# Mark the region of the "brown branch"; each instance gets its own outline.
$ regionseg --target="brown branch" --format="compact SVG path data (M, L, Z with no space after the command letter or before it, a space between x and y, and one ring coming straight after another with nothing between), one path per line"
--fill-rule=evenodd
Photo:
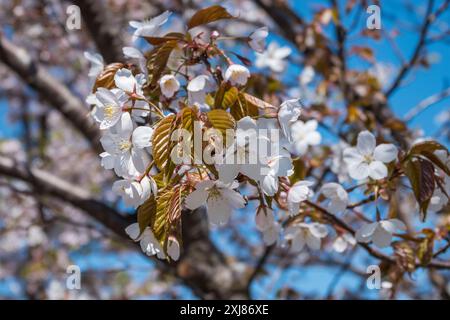
M123 60L122 47L124 46L122 41L119 24L115 22L113 17L103 1L78 0L73 0L73 3L79 7L85 24L99 51L106 63L120 62L119 61Z
M192 289L199 297L209 299L247 298L243 279L233 271L225 258L209 239L209 232L205 209L200 209L193 212L185 212L183 216L184 227L183 232L184 251L178 263L168 263L157 259L153 259L158 269L177 278ZM124 243L132 245L131 241L124 231L127 226L135 220L128 218L113 208L94 198L85 190L63 180L43 170L28 167L24 164L0 155L0 175L21 180L31 185L34 191L41 196L50 196L70 204L83 211L102 225L124 240ZM138 245L133 245L134 249L142 253Z
M318 205L308 200L304 202L309 206L314 208L323 214L334 224L342 228L347 231L353 235L356 233L354 229L336 216L325 209L319 205ZM392 257L385 254L373 248L369 244L363 243L358 243L358 245L365 249L368 253L372 256L388 263L395 264L396 260ZM432 260L425 268L446 269L450 269L450 261L444 261ZM416 267L424 267L419 264L421 263L416 263Z
M15 45L6 39L6 37L0 34L0 61L6 65L22 79L25 83L31 87L56 110L59 111L66 120L83 135L97 153L101 153L103 150L99 142L100 132L92 119L88 115L88 109L84 108L84 104L80 99L73 95L61 81L52 76L48 71L37 62L33 60L25 50Z
M419 39L413 52L411 59L405 64L401 68L395 79L391 85L386 91L385 96L388 97L395 91L409 71L416 63L425 44L425 41L430 27L432 23L435 19L436 15L432 13L432 10L434 2L433 0L429 0L425 17L423 24L420 31Z

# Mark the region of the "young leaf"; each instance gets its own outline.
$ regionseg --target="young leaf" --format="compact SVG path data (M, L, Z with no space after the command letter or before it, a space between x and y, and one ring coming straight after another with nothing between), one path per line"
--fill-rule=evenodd
M172 32L167 34L162 37L143 37L149 44L153 45L158 46L172 40L178 41L183 39L184 38L184 34L175 32Z
M156 209L154 219L151 220L151 228L156 238L164 249L165 252L166 250L167 239L170 233L171 227L176 227L178 221L181 216L181 201L185 194L185 187L181 185L177 185L173 187L169 186L160 192L156 200Z
M225 136L227 128L228 129L234 129L236 124L234 119L231 114L221 109L215 109L207 113L207 116L209 121L214 128L220 130L223 135L224 138Z
M430 200L433 194L435 187L434 166L430 161L420 158L413 157L406 164L405 168L405 172L411 184L416 199L419 204L422 215L422 220L425 220L426 216L427 208Z
M217 92L216 93L214 101L214 106L216 109L220 108L225 110L229 108L233 105L234 105L238 97L239 92L237 88L235 87L231 87L229 83L228 82L224 82L219 88Z
M170 56L174 48L177 46L178 42L177 40L168 40L159 46L154 48L151 52L148 60L147 67L151 76L151 85L155 85L159 79L165 69Z
M172 114L162 119L158 124L156 128L152 137L153 155L156 164L160 170L164 170L167 164L169 159L170 153L173 147L173 142L171 141L171 137L172 133L175 129L176 125L176 116Z
M224 19L229 19L234 18L226 9L218 5L214 5L209 7L202 9L198 11L192 16L187 25L188 26L188 30L198 26L210 23L216 21Z
M146 227L150 225L152 217L155 215L156 209L156 203L155 198L153 195L148 199L138 208L137 213L137 219L140 231L140 235L144 231Z
M104 69L97 77L94 84L92 93L95 93L97 89L98 88L102 87L107 89L111 89L116 86L115 85L114 81L114 77L117 71L118 70L124 67L124 63L112 63L108 65L104 68Z

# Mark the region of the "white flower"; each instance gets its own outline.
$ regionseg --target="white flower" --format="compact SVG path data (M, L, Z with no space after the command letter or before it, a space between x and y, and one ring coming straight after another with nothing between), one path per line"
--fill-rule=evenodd
M115 73L114 79L116 87L122 90L129 95L134 93L138 96L143 96L142 85L146 82L144 74L140 74L135 77L130 70L125 68L121 68Z
M224 77L225 81L229 81L232 85L239 85L244 86L247 82L247 81L250 76L250 71L244 66L236 64L232 64L232 65L228 67L225 73Z
M300 121L294 122L291 127L291 133L293 145L293 149L292 151L298 155L303 155L307 152L308 146L315 146L320 144L321 140L321 136L317 129L318 124L316 120L310 120L306 122Z
M172 98L177 91L178 91L180 87L180 83L179 82L176 78L175 76L168 74L170 75L163 75L159 81L159 85L161 89L162 94L166 97L168 98Z
M278 153L267 157L263 157L261 171L262 178L260 182L262 189L266 195L273 196L278 190L278 177L283 177L290 176L293 172L292 160L289 153L283 149Z
M255 220L256 226L259 231L263 231L270 227L274 222L275 220L274 216L273 211L271 208L263 206L259 206L256 213L255 218Z
M383 248L389 246L391 243L393 234L398 230L406 230L405 224L401 221L397 219L391 219L387 220L384 220L363 225L356 233L355 237L358 242L367 243L371 241L379 248Z
M86 51L85 53L84 51L84 57L90 62L91 66L88 75L90 77L95 78L103 71L104 65L104 61L101 55L97 53L91 53Z
M96 99L96 107L94 115L95 120L100 123L100 130L108 129L112 127L118 122L121 117L123 112L122 109L123 98L119 96L119 97L112 91L105 88L98 88L95 95Z
M261 180L261 164L258 158L258 149L259 139L265 139L266 143L271 143L266 137L258 137L258 129L256 121L250 117L246 116L237 122L236 131L236 137L234 142L227 150L222 164L215 164L219 174L219 179L226 183L231 183L237 176L240 173L256 181Z
M179 259L180 253L180 245L178 241L175 237L169 237L167 245L167 253L169 256L173 261L177 261Z
M303 86L304 86L310 83L314 77L315 73L314 68L313 68L310 66L306 66L303 70L299 77L300 85Z
M104 152L100 154L101 160L101 165L103 168L107 170L114 169L114 166L115 160L114 156L108 153L108 152Z
M341 141L337 144L331 145L332 153L333 151L331 166L330 168L332 172L336 174L340 183L342 183L350 180L350 179L346 162L344 160L343 151L350 146L346 143L342 141Z
M294 215L298 213L300 207L300 203L306 200L314 195L314 193L309 187L313 185L313 182L304 180L296 182L289 190L287 197L288 207L290 215Z
M156 195L157 189L155 181L151 178L146 176L140 181L136 181L128 179L121 180L114 182L112 189L114 193L123 197L125 204L128 206L136 208L143 203L149 198L152 193Z
M356 241L354 237L348 233L346 233L342 235L338 237L337 237L333 243L333 248L336 252L341 253L345 251L348 248L349 244L352 248L356 243Z
M297 121L301 113L302 108L301 107L300 99L292 99L283 102L280 107L278 114L278 121L282 131L284 135L288 140L288 141L292 141L291 131L291 127L294 122Z
M32 225L28 230L28 245L31 246L35 246L43 244L47 239L46 235L42 228L36 225Z
M304 248L305 244L312 250L319 250L321 246L321 239L327 236L328 230L326 226L322 224L316 223L297 223L292 226L288 227L285 232L285 239L291 242L291 249L295 252L300 252Z
M330 200L326 208L330 212L334 214L345 211L347 207L348 203L348 193L341 185L337 183L331 182L332 183L327 183L321 188L321 192L326 198Z
M133 177L144 172L145 170L143 149L151 146L151 138L153 131L152 127L140 126L133 131L133 124L129 113L123 113L119 122L115 127L115 133L111 132L107 132L100 140L103 147L108 154L114 157L114 168L117 175L125 177Z
M147 21L140 22L138 21L130 21L129 24L132 27L136 29L133 35L132 41L136 41L138 37L153 36L160 26L167 22L168 19L171 14L169 11L165 11L165 12Z
M188 100L189 104L196 105L203 111L208 111L209 107L206 103L206 96L207 92L211 89L210 81L210 77L206 75L200 75L190 80L187 86L188 96Z
M275 244L279 239L281 229L281 225L278 222L274 221L268 228L263 231L262 230L263 235L263 239L264 243L268 246Z
M266 245L271 245L275 243L279 238L279 236L281 229L280 223L276 222L273 214L273 210L267 207L258 207L255 219L257 229L263 233L263 240Z
M264 52L265 46L265 42L268 35L269 34L268 30L269 29L265 26L255 30L249 37L249 42L248 42L250 47L257 52L260 53Z
M257 53L257 58L255 63L256 67L261 68L269 67L273 72L282 72L285 68L287 63L284 59L288 57L291 53L291 49L288 47L281 47L275 42L271 42L268 47L266 51L261 54Z
M142 251L149 256L157 255L158 259L165 259L165 255L163 250L161 246L154 236L150 228L147 226L140 236L140 231L138 223L134 223L130 225L124 230L128 236L136 242L139 240Z
M383 163L389 163L397 158L398 150L393 144L381 144L377 147L374 135L368 131L364 131L358 134L356 149L355 147L351 147L344 150L344 160L347 164L350 176L356 180L362 180L368 177L376 180L385 178L388 173L387 166Z
M138 61L139 67L142 73L146 74L148 73L147 68L147 61L143 53L138 49L134 47L124 47L122 50L125 57L130 58L137 59Z
M225 184L219 180L215 181L208 180L197 183L196 190L187 196L185 200L186 206L188 209L193 210L206 203L209 220L212 225L222 225L228 222L228 220L233 209L241 208L245 207L245 200L239 193L233 190L238 187L238 183L235 181L230 184Z

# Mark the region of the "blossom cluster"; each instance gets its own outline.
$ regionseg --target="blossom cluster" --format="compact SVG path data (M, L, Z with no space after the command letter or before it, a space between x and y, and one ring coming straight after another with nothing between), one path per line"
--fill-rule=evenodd
M131 21L130 26L134 29L133 40L144 38L153 48L145 54L136 47L123 47L124 56L135 62L114 67L104 66L101 56L87 53L85 57L93 63L89 75L96 78L95 93L87 98L94 107L92 114L103 133L101 143L105 151L100 154L102 166L121 178L112 185L113 191L122 197L125 205L136 208L147 224L135 223L126 228L126 233L139 244L146 254L176 260L180 257L180 232L177 221L181 218L183 209L195 210L205 205L211 225L221 226L227 223L234 210L245 208L251 200L259 201L254 221L267 245L281 243L298 252L306 246L312 250L320 249L322 240L331 233L323 221L304 214L304 208L316 197L322 209L333 215L344 214L350 206L350 189L335 181L318 184L296 176L296 163L322 143L318 120L303 114L304 107L299 98L288 99L276 106L255 97L248 92L252 74L244 57L239 57L240 63L234 62L218 44L228 39L215 30L206 36L203 31L196 34L191 28L185 33L169 33L160 37L161 30L168 22L172 13L166 12L146 22ZM383 183L393 174L399 155L397 147L389 143L378 144L375 135L368 131L358 133L355 147L343 144L333 152L333 170L339 171L338 177L349 177L368 187ZM363 224L354 235L346 231L339 230L333 248L340 253L356 241L364 243L372 242L380 248L389 247L396 232L406 230L404 223L398 219L383 219L377 215L377 221ZM265 48L269 28L263 27L244 37L234 37L234 41L244 39L257 54L256 67L268 67L274 72L281 72L291 51L272 44ZM210 128L216 131L200 142L202 148L210 148L219 160L212 164L206 162L192 163L192 137L182 139L174 134L176 129L191 131L196 125L203 134ZM243 195L243 185L251 186L257 194L252 198ZM437 188L430 205L438 207L442 197ZM310 67L303 74L305 84L315 76ZM188 160L180 164L173 159L187 150L188 154L181 157ZM288 224L280 221L284 211L288 213ZM233 134L231 138L220 133L231 130ZM163 59L164 50L169 50L170 54Z

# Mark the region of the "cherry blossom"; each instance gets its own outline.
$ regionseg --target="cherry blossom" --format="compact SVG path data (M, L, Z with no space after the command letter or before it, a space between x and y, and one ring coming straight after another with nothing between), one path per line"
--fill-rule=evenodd
M86 51L85 53L84 51L84 57L90 62L91 66L89 71L88 76L92 78L95 78L103 71L104 67L104 62L103 58L100 54L96 53L91 53Z
M147 21L140 22L138 21L130 21L129 24L132 27L136 29L134 32L132 40L136 41L139 37L154 36L157 31L158 31L159 27L166 23L170 16L172 12L166 11L161 14Z
M225 72L224 77L225 81L229 81L232 85L237 85L244 86L247 82L248 78L250 77L250 73L248 69L244 66L236 64L232 64L234 65L229 66Z
M132 207L136 208L143 203L149 198L151 194L157 194L157 188L156 184L152 178L145 176L139 181L129 179L125 179L114 182L112 189L116 194L122 196L126 205Z
M117 89L113 91L103 88L98 88L95 95L96 99L96 107L94 115L95 120L100 123L100 129L104 130L113 127L118 122L122 115L122 106L124 102L124 97Z
M344 150L344 159L347 164L350 176L356 180L362 180L369 177L376 180L387 178L388 170L385 164L394 161L397 157L398 149L392 144L381 144L376 146L375 136L368 131L364 131L359 133L356 147L350 147Z
M354 237L348 233L344 233L344 234L336 238L332 246L333 250L339 253L342 253L348 249L346 248L352 247L356 245L356 241Z
M263 53L265 48L266 43L266 39L269 33L267 28L266 26L257 29L249 35L249 46L254 50L259 53Z
M278 121L282 131L285 137L291 142L292 140L292 131L291 127L298 119L301 113L301 104L300 99L293 99L285 101L282 103L278 112Z
M154 235L150 228L146 227L144 231L140 235L140 229L138 223L134 223L130 225L124 230L128 236L136 242L140 241L140 246L142 250L146 255L151 256L156 255L160 259L165 259L165 255L163 250L162 250L161 246L154 236Z
M194 210L206 203L209 220L212 225L223 225L228 222L231 212L236 209L245 207L245 200L238 192L234 191L238 186L238 182L233 182L230 184L226 184L218 180L214 181L208 180L197 183L196 190L187 196L185 200L186 206L189 209Z
M323 185L321 189L321 193L329 200L326 209L330 212L334 214L345 211L348 204L348 193L341 185L337 183L331 182Z
M287 197L289 212L292 215L299 213L300 203L312 197L314 193L309 187L313 185L314 183L310 181L303 180L297 182L289 189Z
M300 252L304 248L305 244L312 250L319 250L321 246L321 242L322 238L326 237L328 233L328 229L325 225L313 222L315 223L297 223L291 226L286 229L284 239L290 242L290 247L293 252Z
M180 84L176 77L172 75L163 75L159 81L160 88L163 95L168 98L172 98L177 91L179 90L180 86Z
M128 177L134 177L144 172L145 169L143 149L151 146L151 138L153 131L152 127L140 126L133 130L133 123L129 113L123 113L120 121L115 128L115 132L108 132L102 137L100 141L106 152L114 158L114 170L119 176Z
M377 222L369 223L364 224L356 233L355 237L358 242L367 243L372 241L377 247L382 248L388 247L391 244L393 235L397 230L406 230L405 224L401 221L397 219L391 219L387 220L382 220Z
M288 47L281 47L275 42L271 42L263 53L257 53L257 58L255 63L256 67L261 68L269 67L273 72L281 73L286 67L287 63L285 59L291 54L291 49Z
M317 130L318 122L315 120L310 120L306 122L300 121L294 122L291 127L291 133L293 145L292 148L294 152L298 155L304 155L306 152L309 146L316 146L320 144L321 140L321 135Z

